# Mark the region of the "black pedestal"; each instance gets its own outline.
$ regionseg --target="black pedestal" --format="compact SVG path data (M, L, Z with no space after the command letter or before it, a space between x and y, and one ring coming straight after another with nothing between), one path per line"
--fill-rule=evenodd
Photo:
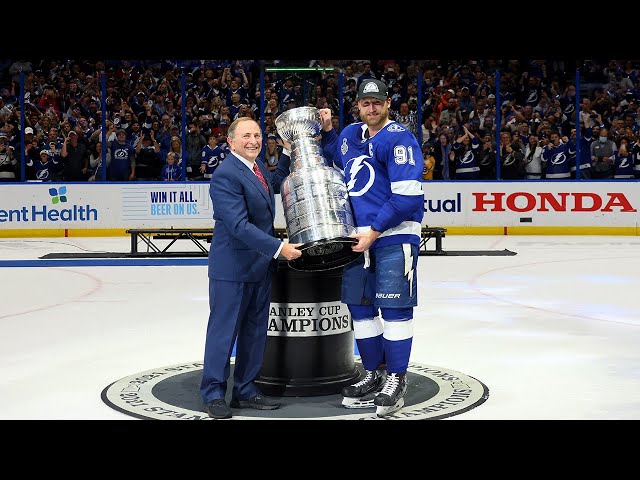
M280 261L278 270L273 276L268 336L261 373L256 382L264 394L272 396L304 396L339 394L343 386L356 382L360 374L354 362L354 338L351 326L351 317L346 305L340 302L342 268L330 270L309 272L294 270L284 261Z

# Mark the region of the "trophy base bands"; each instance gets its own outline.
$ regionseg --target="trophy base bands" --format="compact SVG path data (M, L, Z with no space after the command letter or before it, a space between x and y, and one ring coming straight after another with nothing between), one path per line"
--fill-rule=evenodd
M354 237L337 237L330 239L325 239L309 242L297 248L302 251L302 256L297 259L288 262L289 267L295 270L304 271L318 271L329 270L342 267L355 260L363 253L361 252L353 252L351 247L359 242Z

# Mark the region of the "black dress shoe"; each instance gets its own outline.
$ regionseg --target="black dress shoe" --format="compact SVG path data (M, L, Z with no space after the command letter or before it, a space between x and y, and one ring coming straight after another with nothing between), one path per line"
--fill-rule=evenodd
M230 407L226 403L224 399L216 399L206 405L206 410L209 416L215 419L224 419L232 417L232 412Z
M261 394L256 394L255 396L250 398L244 399L232 399L229 405L233 408L248 408L262 410L275 410L281 405L277 402L272 400L265 397Z

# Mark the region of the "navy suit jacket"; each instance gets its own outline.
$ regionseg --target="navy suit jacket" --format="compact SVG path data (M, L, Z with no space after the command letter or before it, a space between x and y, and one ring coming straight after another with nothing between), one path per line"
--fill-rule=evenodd
M209 253L208 274L211 279L244 282L262 282L271 271L270 267L276 267L277 263L273 258L280 245L281 241L275 237L274 221L276 212L274 192L289 173L290 158L286 155L281 157L276 170L269 172L259 157L256 161L264 177L272 185L267 193L255 174L244 165L241 160L232 153L215 169L210 182L210 195L213 206L214 229Z

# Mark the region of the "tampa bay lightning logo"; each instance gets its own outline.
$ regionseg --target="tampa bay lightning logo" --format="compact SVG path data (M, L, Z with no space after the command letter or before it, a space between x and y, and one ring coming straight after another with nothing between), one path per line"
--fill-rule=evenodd
M126 149L120 148L116 148L114 152L114 158L124 159L128 158L129 154L128 150Z
M532 88L529 92L526 102L526 104L535 105L537 105L539 101L538 94L537 90L533 89Z
M39 170L36 174L36 178L39 180L45 181L46 180L49 178L49 171L46 169L41 169L43 170Z
M504 166L508 166L512 165L516 163L515 158L515 157L512 152L511 154L506 155L502 162Z
M630 158L628 157L619 156L620 163L619 164L618 168L621 169L628 167L631 163Z
M460 161L460 164L468 164L473 162L475 157L475 156L473 152L469 150L464 154Z
M347 168L344 170L349 172L348 177L347 187L350 196L361 196L367 193L375 181L375 173L373 167L367 160L373 157L362 155L352 159L347 162Z
M554 165L558 165L564 163L566 160L566 156L564 152L561 152L556 154L552 157L551 162Z
M570 102L564 107L563 112L563 113L569 115L573 113L575 109L574 102Z

